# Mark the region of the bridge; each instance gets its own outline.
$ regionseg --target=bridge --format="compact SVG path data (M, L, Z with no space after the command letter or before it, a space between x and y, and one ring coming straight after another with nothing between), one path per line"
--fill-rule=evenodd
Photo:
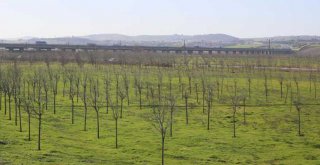
M251 48L222 48L194 47L171 47L149 46L109 46L89 44L87 45L74 45L52 44L22 44L4 43L0 43L0 49L1 49L13 52L34 51L98 51L129 52L143 52L166 53L175 53L179 54L183 53L188 54L195 54L193 53L200 54L292 54L295 52L290 49L283 49Z

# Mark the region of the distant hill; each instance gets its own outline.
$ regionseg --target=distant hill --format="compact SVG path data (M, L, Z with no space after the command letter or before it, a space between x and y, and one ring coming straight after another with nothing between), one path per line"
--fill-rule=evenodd
M96 34L92 35L84 36L80 37L83 38L89 39L95 41L108 41L112 40L119 41L127 41L148 42L180 42L184 40L193 42L197 41L218 42L232 42L239 41L240 39L229 35L223 34L216 34L196 35L145 35L131 36L116 34Z
M215 34L193 35L144 35L132 36L117 34L92 34L94 35L80 36L70 37L48 38L38 38L26 37L18 39L12 40L8 40L9 42L16 43L34 43L37 41L45 41L49 44L62 44L79 45L77 44L84 45L90 43L101 45L132 45L155 46L183 46L184 40L188 46L194 46L213 47L222 46L239 43L240 39L229 35L223 34ZM7 42L6 40L2 42Z
M299 36L278 36L266 38L253 38L253 40L260 41L264 41L268 39L271 39L273 41L280 42L297 41L320 41L320 36L312 35L301 35Z
M60 44L81 45L85 45L89 43L101 45L128 45L151 46L176 46L178 47L183 46L185 40L187 46L216 47L255 47L259 44L259 47L268 47L268 40L271 39L271 46L277 48L291 48L298 49L305 45L309 45L316 44L320 43L320 36L310 36L306 35L298 36L282 36L259 38L239 38L225 34L214 34L192 35L181 35L177 34L171 35L143 35L131 36L119 34L94 34L90 35L82 36L66 37L48 38L24 37L6 40L0 40L1 42L20 43L34 43L37 41L45 41L49 44Z

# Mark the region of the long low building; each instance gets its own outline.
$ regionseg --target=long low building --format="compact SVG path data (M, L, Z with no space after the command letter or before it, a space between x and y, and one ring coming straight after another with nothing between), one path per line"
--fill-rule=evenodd
M182 53L191 54L195 53L200 54L255 54L292 54L295 52L290 49L273 49L261 48L219 48L197 47L172 47L138 46L109 46L89 44L87 45L74 45L52 44L22 44L4 43L0 43L0 48L10 51L121 51L123 52L128 51L141 52L145 51L149 52L172 53Z

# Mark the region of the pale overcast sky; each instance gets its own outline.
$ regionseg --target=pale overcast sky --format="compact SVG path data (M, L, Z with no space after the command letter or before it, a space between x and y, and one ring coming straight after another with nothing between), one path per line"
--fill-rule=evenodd
M75 36L102 33L115 33L131 35L149 34L152 35L175 34L206 34L223 33L240 37L261 37L285 35L320 35L320 0L0 0L0 38L12 38L26 36L44 37Z

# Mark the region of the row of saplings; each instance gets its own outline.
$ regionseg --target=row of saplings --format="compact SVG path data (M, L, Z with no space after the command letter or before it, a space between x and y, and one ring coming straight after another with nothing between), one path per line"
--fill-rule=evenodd
M5 71L0 71L0 109L1 111L4 103L4 114L8 114L9 120L12 120L12 100L14 103L14 113L15 125L19 125L20 132L22 132L22 113L21 108L28 114L28 140L31 141L30 125L31 127L31 117L35 117L38 121L38 150L41 150L41 132L42 116L48 108L48 94L50 90L53 95L53 113L56 114L56 99L58 92L58 86L60 78L59 73L55 73L49 70L48 74L40 70L34 72L30 79L22 79L22 71L16 66ZM87 131L87 112L89 107L93 108L96 114L97 134L97 138L100 137L99 114L100 109L105 107L108 114L109 108L111 108L115 125L115 147L118 148L118 120L123 117L123 101L126 99L129 103L129 83L127 75L120 77L120 74L115 74L115 91L113 96L111 93L112 85L111 76L107 76L104 80L104 94L101 94L98 79L89 78L88 74L84 74L82 80L71 72L63 76L63 96L67 93L71 101L71 121L74 125L74 113L75 101L78 101L79 97L82 99L84 106L84 130ZM170 77L168 86L164 86L162 82L162 76L158 76L158 84L145 84L140 78L135 81L136 97L139 93L139 98L140 110L142 107L142 89L146 90L145 94L150 103L146 106L153 110L147 119L155 126L161 135L162 153L162 164L164 164L164 146L168 128L172 137L173 116L176 107L177 98L174 94L172 79ZM207 112L207 129L210 130L210 119L213 100L214 86L202 80L203 87L202 91L203 109L203 113ZM233 137L236 137L236 113L240 106L243 106L243 119L246 123L246 97L237 95L237 84L235 81L234 86L234 93L231 97L232 103L232 107ZM191 88L185 88L183 84L179 86L185 106L186 124L188 124L188 100L191 94ZM301 135L300 122L301 102L295 101L294 103L298 111L298 115L299 135ZM69 80L69 89L66 91L66 80ZM198 96L198 90L196 87L197 101L199 101ZM169 91L166 93L163 92L165 88ZM2 98L5 100L2 104Z

